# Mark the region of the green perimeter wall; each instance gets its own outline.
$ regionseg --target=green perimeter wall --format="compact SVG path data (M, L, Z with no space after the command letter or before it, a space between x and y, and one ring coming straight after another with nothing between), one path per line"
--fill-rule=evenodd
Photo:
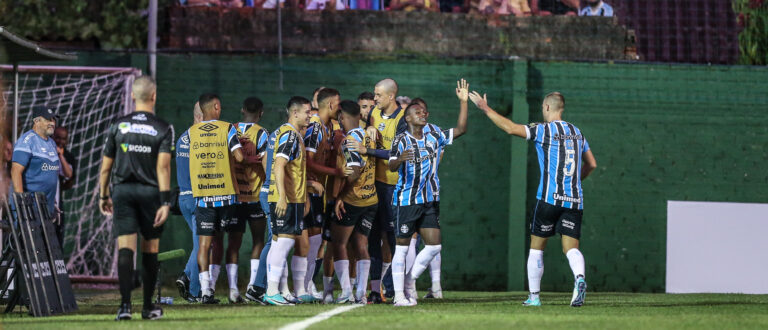
M541 121L540 101L548 92L558 90L566 96L566 119L583 129L598 162L598 169L584 183L586 198L582 244L591 291L663 291L665 278L666 200L765 202L760 189L768 180L764 168L768 130L764 122L768 114L768 72L767 68L595 63L506 61L365 59L302 57L289 57L284 60L283 91L279 89L279 68L275 56L186 55L158 55L158 114L173 123L178 134L192 123L191 109L199 93L214 92L223 97L223 120L237 121L242 99L258 95L267 107L263 125L272 130L282 121L281 109L291 95L309 96L318 85L339 88L343 99L354 99L361 91L371 91L378 80L390 76L399 82L401 95L424 97L429 103L430 121L442 127L454 126L459 105L454 92L456 79L463 77L470 81L470 89L488 93L491 107L519 122ZM443 286L447 289L524 289L526 284L527 230L540 174L533 147L523 140L504 135L480 112L470 105L469 132L448 149L441 165L441 221L443 232ZM556 239L547 249L542 290L569 291L572 287L572 275ZM74 65L133 66L146 70L146 55L83 53ZM160 249L191 248L190 231L181 216L168 220ZM240 256L240 279L247 282L251 239L247 233ZM186 260L176 260L163 265L169 275L181 270ZM425 274L421 287L426 287L429 277Z

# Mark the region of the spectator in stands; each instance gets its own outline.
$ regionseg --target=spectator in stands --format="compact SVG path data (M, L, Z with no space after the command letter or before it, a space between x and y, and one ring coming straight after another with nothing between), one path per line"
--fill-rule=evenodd
M598 16L611 17L614 15L612 7L608 4L601 0L587 0L587 5L579 11L579 16Z
M444 1L439 1L440 11L445 12L460 13L464 13L469 12L471 5L472 0L442 0Z
M390 10L413 11L422 10L427 11L431 11L435 12L439 11L439 5L438 0L392 0L390 3Z
M579 0L531 0L531 4L534 12L541 16L556 15L563 15L576 16L579 6Z
M308 5L307 3L306 9L311 11L316 10L343 10L347 9L343 1L341 0L308 0Z
M193 6L218 6L225 7L238 8L248 5L244 2L250 2L250 6L253 6L253 0L181 0L178 2L182 5Z
M510 15L512 14L519 17L522 16L531 16L531 10L528 4L527 0L481 0L478 6L479 12L488 15L494 14L499 15Z
M67 150L68 136L68 130L63 127L55 127L53 138L57 148L57 153L63 156L72 168L72 174L69 178L61 175L59 177L59 188L57 198L60 210L63 210L63 191L71 189L74 185L76 161L73 155ZM64 225L63 223L64 215L62 211L60 221L55 225L57 238L63 249L63 241Z

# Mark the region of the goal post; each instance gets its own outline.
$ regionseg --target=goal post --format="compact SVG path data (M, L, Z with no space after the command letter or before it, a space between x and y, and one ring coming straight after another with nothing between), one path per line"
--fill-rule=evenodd
M0 65L4 87L2 95L8 110L13 115L8 117L18 129L12 132L14 139L32 127L32 109L37 106L46 106L55 109L59 118L56 125L66 128L69 133L67 149L75 158L74 187L62 193L60 202L65 229L63 245L69 273L78 277L108 278L116 277L116 252L115 241L112 236L112 220L102 217L98 208L99 170L106 133L115 119L132 111L134 106L130 94L131 83L142 73L139 69L127 67L38 66L19 65L16 75L12 65ZM17 85L18 101L13 103L15 88Z

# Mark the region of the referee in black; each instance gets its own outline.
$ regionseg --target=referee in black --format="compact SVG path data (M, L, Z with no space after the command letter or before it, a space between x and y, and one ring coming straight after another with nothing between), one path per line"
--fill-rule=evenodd
M120 291L122 299L116 320L131 320L131 291L133 287L134 259L137 243L137 232L141 232L142 240L141 244L143 273L143 319L160 319L163 314L162 309L152 303L153 292L157 278L159 239L169 212L171 199L170 186L170 162L174 138L173 126L155 116L154 111L156 100L156 86L151 78L143 76L136 79L132 86L132 97L136 106L136 111L118 119L111 126L106 139L100 174L100 196L99 207L103 215L113 215L113 233L117 237L118 253L118 274ZM114 177L110 196L110 176Z

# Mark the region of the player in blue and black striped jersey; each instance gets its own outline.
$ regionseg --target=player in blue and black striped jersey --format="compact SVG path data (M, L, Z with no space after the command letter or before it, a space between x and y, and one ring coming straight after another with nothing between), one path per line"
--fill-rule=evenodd
M430 183L437 160L439 150L445 146L452 143L453 139L464 134L467 128L467 108L468 86L464 80L457 82L456 94L460 101L460 110L456 127L445 131L438 130L425 132L426 118L426 111L420 103L412 103L406 108L404 116L408 127L407 131L397 136L393 142L388 166L390 171L397 171L399 175L392 200L395 215L396 247L392 265L392 270L395 293L394 302L395 306L412 306L416 304L415 289L415 280L427 267L430 262L441 249L441 241L439 221L439 207L435 202L435 188ZM406 278L405 259L411 238L416 230L420 233L426 246L417 256L414 264ZM404 289L408 282L407 293Z
M581 183L596 167L596 161L582 132L574 125L562 119L565 103L563 95L555 91L544 98L542 105L542 112L545 123L525 125L518 124L500 115L488 106L486 96L473 91L469 98L500 128L509 134L519 136L535 142L541 175L537 196L537 201L531 225L531 244L527 266L530 296L523 304L527 306L540 306L539 294L541 278L543 274L543 251L549 238L557 232L562 235L562 246L575 277L574 289L571 306L577 307L583 305L586 290L584 258L579 249L579 242L583 210L583 194Z

